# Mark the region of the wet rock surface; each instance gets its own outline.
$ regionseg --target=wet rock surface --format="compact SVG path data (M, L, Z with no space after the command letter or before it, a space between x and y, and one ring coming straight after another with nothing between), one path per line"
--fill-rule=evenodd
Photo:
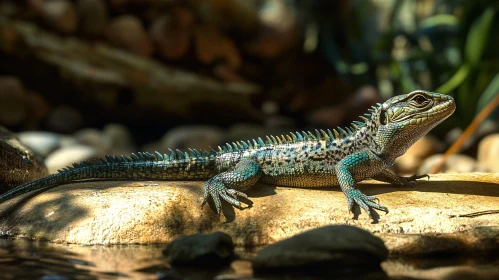
M373 235L367 231L356 227L344 225L338 226L327 226L308 231L294 236L288 239L283 240L261 250L257 255L253 262L253 267L255 271L267 271L280 269L319 266L333 266L339 270L356 268L361 270L366 269L379 268L380 263L386 259L388 255L388 250L381 239Z
M47 169L44 164L32 151L22 144L19 141L10 131L0 126L0 194L12 188L48 175Z
M172 242L163 250L163 254L168 257L168 262L173 265L199 265L204 266L226 264L234 257L234 245L231 237L225 233L219 232L215 232L210 234L197 234L179 237Z

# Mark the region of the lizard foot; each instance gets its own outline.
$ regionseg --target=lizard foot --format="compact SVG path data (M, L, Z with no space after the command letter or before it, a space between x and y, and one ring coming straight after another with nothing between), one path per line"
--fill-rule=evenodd
M215 205L217 213L220 213L222 205L221 200L222 199L236 207L241 208L241 202L237 198L238 196L248 198L246 194L242 192L238 191L234 189L227 189L224 184L218 181L214 180L208 180L205 184L204 197L200 207L202 207L205 205L209 197L211 196Z
M415 186L417 182L417 180L427 177L429 181L430 177L428 174L421 174L423 175L418 174L414 174L414 175L407 177L399 177L400 181L401 181L401 185L410 186Z
M350 212L353 212L354 203L358 205L366 211L371 218L374 218L371 212L371 208L379 210L388 213L388 208L379 204L379 200L375 195L371 196L366 195L357 189L352 189L346 193L347 200L348 204L348 208ZM373 201L377 201L377 203Z

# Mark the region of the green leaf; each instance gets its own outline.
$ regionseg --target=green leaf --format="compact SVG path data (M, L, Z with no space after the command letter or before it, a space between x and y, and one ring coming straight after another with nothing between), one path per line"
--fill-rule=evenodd
M470 66L466 63L461 65L461 66L455 74L444 84L437 88L436 92L447 94L449 93L460 85L461 85L463 81L467 78L470 71Z
M420 28L424 29L427 28L431 28L444 25L451 26L457 26L458 24L458 18L455 16L451 14L440 14L438 15L432 16L425 19L420 23Z
M497 74L496 74L487 87L481 95L477 103L476 110L477 113L481 111L499 92L499 73Z
M479 18L474 21L471 27L466 40L465 51L465 57L466 61L470 63L471 66L474 66L478 64L480 60L486 46L490 31L491 26L495 12L493 8L487 8Z

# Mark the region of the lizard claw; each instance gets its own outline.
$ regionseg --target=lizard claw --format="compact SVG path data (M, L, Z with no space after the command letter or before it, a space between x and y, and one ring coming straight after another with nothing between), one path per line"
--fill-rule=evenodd
M353 189L346 193L348 208L351 213L352 212L354 203L358 205L366 211L370 217L373 217L370 208L376 209L388 213L388 208L379 204L379 199L375 195L371 196L364 195L360 190Z
M205 205L209 197L211 196L215 205L216 211L219 215L222 207L221 199L227 202L236 207L241 208L241 202L237 198L237 196L247 198L247 195L245 193L238 191L234 189L227 189L224 184L218 181L214 180L208 180L205 184L203 202L202 200L201 207Z

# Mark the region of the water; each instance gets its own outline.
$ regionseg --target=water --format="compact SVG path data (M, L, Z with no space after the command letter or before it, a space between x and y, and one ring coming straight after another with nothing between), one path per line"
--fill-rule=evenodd
M218 276L224 279L251 275L250 262L246 260L239 260L234 262L229 266L216 269L202 268L171 268L162 254L162 249L167 246L163 244L153 245L122 245L104 246L100 245L90 246L67 244L56 244L24 239L0 239L0 279L39 279L48 280L71 279L156 279L160 278L169 279L212 279Z
M237 279L253 279L250 258L254 256L254 252L242 251L236 251L241 258L233 262L228 266L219 268L202 268L196 267L172 268L162 254L165 244L151 245L141 245L87 246L67 244L56 244L25 239L10 239L0 239L0 279L35 279L52 280L75 279L212 279L222 280ZM441 279L450 271L457 271L462 274L470 272L461 268L478 270L478 272L496 272L499 280L499 258L495 257L473 256L450 256L435 258L392 259L382 264L383 270L370 275L372 279L399 279L403 276L415 277L413 279ZM330 279L324 275L312 277L303 277L303 275L290 275L285 277L281 274L261 277L257 279Z

